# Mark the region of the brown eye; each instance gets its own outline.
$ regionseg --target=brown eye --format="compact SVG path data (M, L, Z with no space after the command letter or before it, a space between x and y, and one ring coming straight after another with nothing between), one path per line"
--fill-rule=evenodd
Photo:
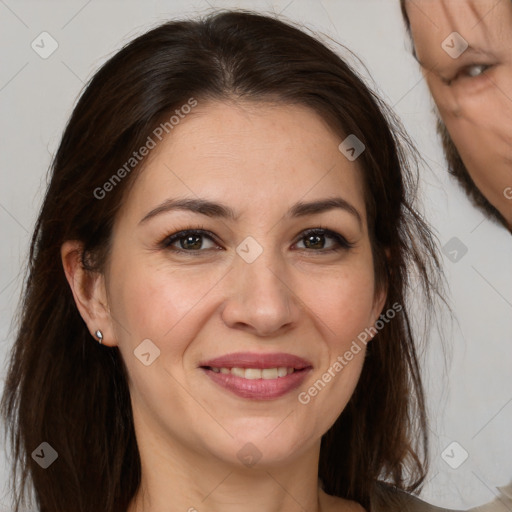
M163 247L172 251L179 252L200 252L204 250L212 249L218 247L213 238L213 237L203 230L184 230L173 234L165 238L162 243Z
M308 248L316 248L314 249L322 248L323 250L323 246L325 243L325 236L323 235L316 234L312 234L307 236L302 240L306 241L305 246Z
M202 239L202 235L198 235L194 234L179 239L180 244L181 248L186 249L199 249L201 248L203 243Z
M323 229L312 229L303 233L298 243L302 242L304 245L304 249L298 247L303 250L311 250L315 252L326 252L335 251L343 249L348 249L353 246L341 235L332 231ZM332 241L326 249L326 239Z

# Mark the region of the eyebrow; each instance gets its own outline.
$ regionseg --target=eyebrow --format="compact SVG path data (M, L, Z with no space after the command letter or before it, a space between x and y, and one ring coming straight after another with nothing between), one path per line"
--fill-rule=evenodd
M494 56L492 52L483 49L478 47L472 46L470 43L467 48L461 55L461 57L464 57L464 55L477 56L489 57L493 57Z
M160 214L175 210L188 211L215 218L221 218L236 221L240 215L227 205L200 198L194 199L182 198L184 199L169 198L146 214L139 223L139 225L146 222ZM309 215L318 214L334 209L340 209L346 211L356 218L360 226L362 226L362 217L356 208L346 200L340 197L334 197L308 202L298 202L292 206L286 214L284 218L295 218Z
M468 45L467 49L460 55L461 58L465 56L476 57L485 57L489 58L494 56L490 52L474 46ZM414 50L413 56L418 63L425 69L435 69L433 68L427 68L421 61Z

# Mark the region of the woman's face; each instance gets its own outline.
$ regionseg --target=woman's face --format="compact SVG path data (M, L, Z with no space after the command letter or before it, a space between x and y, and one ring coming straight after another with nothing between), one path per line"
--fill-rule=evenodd
M315 445L344 409L357 383L364 362L365 346L359 342L359 350L349 350L358 335L377 320L384 302L384 293L375 294L372 255L368 236L361 169L338 150L341 138L332 132L317 114L305 107L249 103L199 103L193 112L180 121L155 150L132 188L114 226L112 248L105 281L115 340L126 363L139 448L152 445L171 453L193 453L240 465L249 461L271 465L289 461ZM184 233L171 239L170 235L190 229L203 230L204 234ZM172 207L176 201L189 200L188 206ZM341 370L332 370L341 357L345 361ZM339 201L332 207L321 204L328 199ZM306 230L321 229L330 231L307 234ZM227 360L211 363L222 356Z

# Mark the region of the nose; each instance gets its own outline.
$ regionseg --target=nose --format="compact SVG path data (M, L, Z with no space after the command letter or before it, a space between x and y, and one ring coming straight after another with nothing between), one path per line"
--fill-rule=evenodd
M300 316L299 300L294 290L285 264L276 252L265 248L261 255L250 264L237 255L233 264L234 268L229 273L225 284L226 290L226 298L222 311L222 318L225 324L231 328L245 330L255 335L265 337L284 333L296 325Z

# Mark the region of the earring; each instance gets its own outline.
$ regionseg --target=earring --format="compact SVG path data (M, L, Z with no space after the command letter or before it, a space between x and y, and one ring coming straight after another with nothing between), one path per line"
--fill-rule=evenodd
M95 334L98 339L99 344L102 344L103 336L101 330L96 330Z

